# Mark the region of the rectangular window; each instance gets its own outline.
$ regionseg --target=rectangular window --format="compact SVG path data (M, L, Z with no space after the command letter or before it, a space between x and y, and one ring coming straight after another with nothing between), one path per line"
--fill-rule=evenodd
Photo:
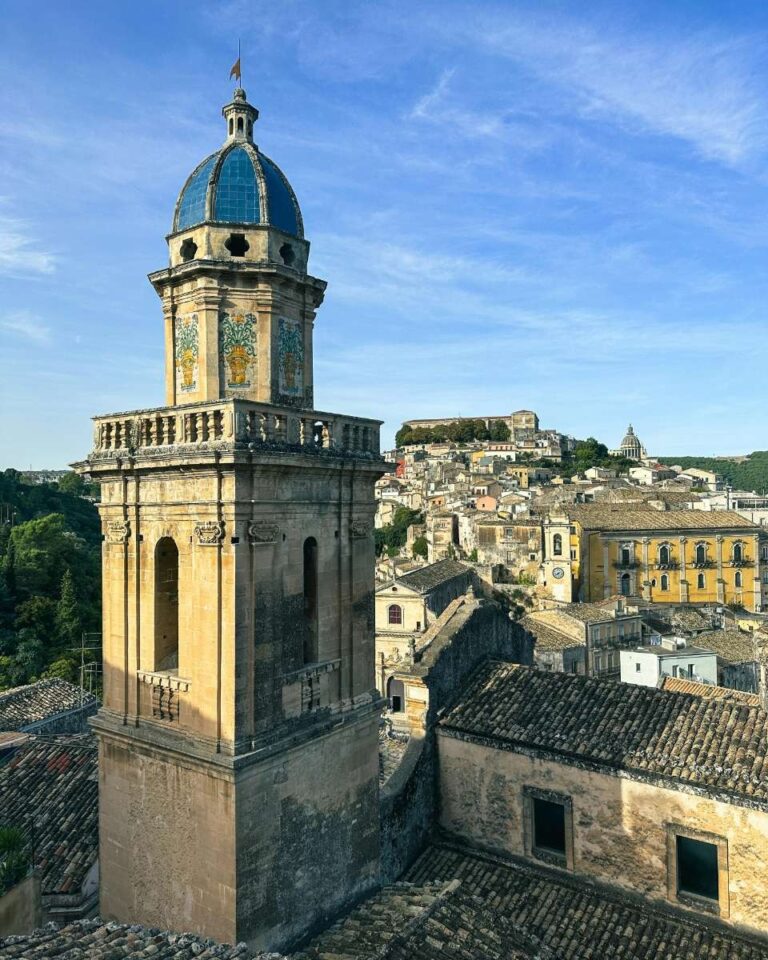
M565 856L566 851L565 838L565 809L562 804L539 798L533 798L534 844L536 849L552 852Z
M680 892L717 901L719 896L718 875L718 850L715 844L677 835L676 839L677 855L677 888Z
M637 662L636 661L635 668L636 672L641 672L641 663Z
M573 811L572 798L567 795L531 786L523 786L524 820L524 843L526 855L558 867L573 870Z
M668 823L666 827L667 833L668 873L668 896L671 901L683 903L693 908L727 918L730 913L730 903L728 861L728 843L726 838L706 832L691 829L685 825Z

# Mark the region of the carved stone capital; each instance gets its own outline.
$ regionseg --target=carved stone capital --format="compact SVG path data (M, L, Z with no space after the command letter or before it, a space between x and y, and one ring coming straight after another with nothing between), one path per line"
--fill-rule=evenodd
M350 534L353 539L366 539L370 534L370 528L368 523L359 520L357 521L353 521L350 525Z
M217 545L221 543L224 537L224 521L206 521L196 524L195 529L195 534L198 544L203 545Z
M280 531L278 524L255 521L248 524L248 537L250 542L254 544L268 544L276 542Z
M105 534L107 542L113 544L122 544L126 543L130 536L130 520L114 520L112 521L107 521Z

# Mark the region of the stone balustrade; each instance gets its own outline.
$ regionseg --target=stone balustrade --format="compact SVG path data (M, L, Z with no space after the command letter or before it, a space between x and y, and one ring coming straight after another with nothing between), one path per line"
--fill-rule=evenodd
M307 411L227 398L216 402L137 411L94 418L94 449L91 457L106 457L121 453L131 454L150 452L155 448L211 445L283 447L309 452L349 453L369 457L379 457L379 422L370 420L315 411Z

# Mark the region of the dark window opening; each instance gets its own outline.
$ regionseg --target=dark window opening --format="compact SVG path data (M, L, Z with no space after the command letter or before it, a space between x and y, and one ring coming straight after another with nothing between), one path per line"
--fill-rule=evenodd
M295 253L290 243L285 243L280 247L279 253L284 263L285 264L291 266L295 259Z
M696 546L695 555L697 564L702 564L706 562L706 547L703 543Z
M697 589L705 589L706 584L705 579L705 575L700 573L697 577Z
M743 549L741 544L736 544L733 549L733 561L737 563L742 562L743 556Z
M736 572L735 577L735 585L738 589L742 587L742 575L740 572Z
M553 538L553 556L562 556L562 536L559 534L555 534Z
M660 547L659 554L659 560L660 564L664 565L668 565L670 561L670 550L668 546L664 545Z
M238 117L237 120L237 128L238 132L242 132L244 128L244 122L242 117Z
M392 712L402 712L404 707L404 685L402 681L393 677L389 679L387 687L387 696Z
M622 565L629 565L631 561L631 551L629 547L621 547L621 561Z
M187 238L181 245L180 250L180 254L183 261L187 262L194 259L198 248L196 243L191 238Z
M243 257L249 249L249 245L244 234L232 234L225 242L225 247L233 257Z
M229 121L229 134L232 135L234 130L234 122L232 118L230 118Z
M155 645L154 668L158 670L173 670L178 668L178 638L179 634L178 617L179 610L178 593L179 569L179 551L173 539L166 537L158 541L155 551Z
M534 847L536 848L566 855L565 836L565 808L563 804L533 797Z
M621 576L620 585L620 592L622 596L627 596L631 595L631 579L629 574L626 573Z
M252 133L253 127L252 123L249 119L247 126L247 131L248 137L252 137Z
M713 900L718 900L719 894L717 845L681 836L676 836L677 854L677 891Z
M303 651L304 664L315 663L318 659L318 551L316 538L310 537L305 540L303 550L303 586L305 627Z

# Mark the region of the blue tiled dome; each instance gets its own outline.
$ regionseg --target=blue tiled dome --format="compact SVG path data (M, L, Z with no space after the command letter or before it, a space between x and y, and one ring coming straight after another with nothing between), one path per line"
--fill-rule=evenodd
M244 140L234 140L201 162L187 180L178 198L174 214L173 233L207 221L242 224L261 224L270 225L303 239L303 225L300 209L294 192L280 169L251 142Z

